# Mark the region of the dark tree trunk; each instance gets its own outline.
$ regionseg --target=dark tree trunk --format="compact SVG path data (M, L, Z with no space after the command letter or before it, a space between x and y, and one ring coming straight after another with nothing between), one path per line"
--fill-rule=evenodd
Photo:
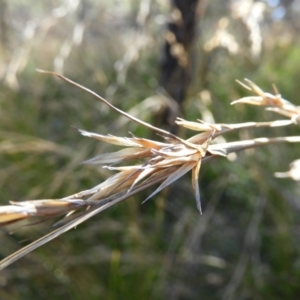
M191 68L191 47L193 43L195 35L198 15L199 2L202 0L171 0L171 9L170 18L165 35L165 43L163 51L163 56L161 62L161 69L160 84L168 96L173 100L173 104L165 108L156 116L155 121L157 126L162 127L176 134L176 128L174 125L174 120L182 111L182 107L186 94L187 89L192 79Z

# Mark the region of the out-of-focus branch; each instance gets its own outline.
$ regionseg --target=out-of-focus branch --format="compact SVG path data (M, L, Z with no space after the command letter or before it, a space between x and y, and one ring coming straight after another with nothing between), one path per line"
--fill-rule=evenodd
M155 122L157 126L165 128L176 134L176 126L174 123L175 118L181 114L183 104L186 94L187 89L192 79L192 72L191 65L192 63L191 50L196 32L196 26L199 16L199 7L204 0L172 0L170 17L164 37L165 37L165 41L161 63L160 85L166 92L171 101L169 105L162 109L155 118Z

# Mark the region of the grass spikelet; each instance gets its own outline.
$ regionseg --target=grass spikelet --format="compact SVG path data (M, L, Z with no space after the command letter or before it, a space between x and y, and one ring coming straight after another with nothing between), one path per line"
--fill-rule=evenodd
M171 133L156 127L126 113L115 107L105 99L88 89L59 74L53 72L41 71L43 73L54 75L92 95L115 111L131 120L156 132L163 138L163 142L133 136L129 137L120 137L95 133L79 129L80 133L84 136L92 138L102 142L113 144L124 148L114 152L102 154L83 162L87 164L100 164L109 170L116 172L106 180L91 188L59 199L34 200L17 202L13 201L10 205L0 207L0 227L9 224L33 217L52 217L62 215L68 215L61 223L57 223L58 228L41 238L6 258L0 262L0 270L37 248L78 225L104 210L153 185L160 184L144 201L145 202L190 171L192 175L192 185L198 210L202 214L199 180L200 167L203 163L220 156L226 156L230 153L252 148L283 142L300 142L300 136L271 138L261 137L250 140L216 143L216 137L232 131L248 128L287 126L296 123L300 115L299 108L282 98L275 87L275 95L263 92L259 87L249 80L245 79L246 84L238 82L248 90L254 92L257 96L242 98L231 103L234 104L242 103L268 107L268 109L286 116L290 120L277 120L269 122L251 122L236 124L211 124L201 121L193 122L178 118L175 123L192 131L201 132L185 140ZM290 177L294 179L299 175L299 164L294 163L289 171L285 173L276 173L276 177Z

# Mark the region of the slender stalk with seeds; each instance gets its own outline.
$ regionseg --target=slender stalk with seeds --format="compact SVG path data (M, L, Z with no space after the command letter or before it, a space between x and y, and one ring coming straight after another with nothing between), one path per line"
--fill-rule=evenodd
M160 183L158 187L144 202L151 198L169 185L188 172L192 170L192 185L198 210L202 213L198 178L201 164L220 156L226 156L231 153L251 148L282 142L300 142L300 136L291 137L263 138L241 141L222 143L216 143L216 138L228 132L246 128L287 126L296 123L300 114L300 109L281 97L277 91L275 96L264 92L249 80L245 80L250 86L242 85L259 96L243 98L232 103L244 103L258 105L266 105L272 110L290 118L289 120L280 120L269 122L252 122L236 124L209 124L201 121L195 122L177 119L176 123L188 129L201 132L186 140L159 128L153 126L128 114L117 108L100 96L88 89L59 74L45 71L39 71L48 74L52 74L89 93L111 108L135 122L157 132L163 137L164 141L156 141L133 136L129 137L120 137L109 135L103 135L78 129L82 135L104 142L124 147L118 151L99 155L83 163L90 164L101 164L105 168L118 172L93 188L59 199L34 200L18 202L12 202L8 205L0 207L0 222L2 226L32 217L52 217L60 215L66 215L60 222L56 223L57 229L7 257L0 262L0 270L37 248L80 224L98 213L155 184ZM140 164L129 164L141 160Z

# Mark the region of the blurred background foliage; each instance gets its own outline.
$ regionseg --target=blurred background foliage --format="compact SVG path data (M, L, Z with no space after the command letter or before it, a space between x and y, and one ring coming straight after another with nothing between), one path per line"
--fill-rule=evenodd
M284 98L299 104L300 47L300 0L241 1L129 0L123 1L65 0L39 1L31 4L21 0L0 0L0 202L3 206L10 200L58 198L92 187L110 175L108 170L79 164L84 160L113 148L81 136L71 126L105 134L127 136L131 132L138 136L159 138L149 131L121 117L82 91L50 76L35 72L36 68L57 71L102 95L116 106L146 121L176 131L183 139L191 135L190 131L170 127L174 117L179 116L191 121L202 119L209 122L228 123L271 120L278 117L257 107L230 106L230 102L249 94L235 83L235 79L249 78L266 91L272 92L270 84L275 83ZM220 158L202 166L200 180L204 214L200 217L195 205L188 175L150 201L141 206L151 189L104 212L25 257L0 273L0 299L298 299L300 292L300 208L298 184L288 179L274 178L273 172L287 170L290 162L299 157L299 145L283 144L243 152L226 159ZM0 228L0 257L4 257L49 231L53 222L43 222L37 224ZM294 126L285 128L246 130L224 136L227 141L299 134L299 128Z

